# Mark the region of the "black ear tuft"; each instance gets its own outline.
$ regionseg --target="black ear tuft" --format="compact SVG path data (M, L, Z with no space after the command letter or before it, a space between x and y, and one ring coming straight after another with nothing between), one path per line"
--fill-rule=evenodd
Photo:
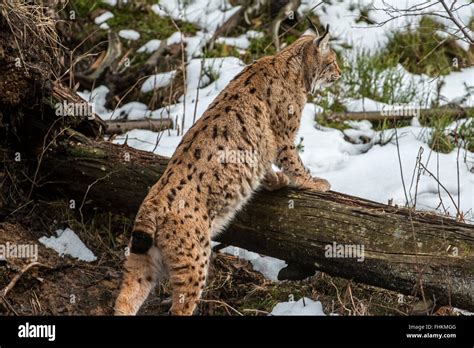
M318 38L316 42L316 43L318 47L325 38L328 35L329 31L329 24L327 24L326 29L324 33L321 37Z

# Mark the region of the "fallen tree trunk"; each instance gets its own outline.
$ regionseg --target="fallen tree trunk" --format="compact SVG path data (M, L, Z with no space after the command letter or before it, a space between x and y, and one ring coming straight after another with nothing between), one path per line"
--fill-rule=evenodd
M425 119L438 117L436 115L442 115L449 116L449 118L463 118L467 117L474 112L474 108L465 108L441 107L439 108L424 109L418 110L414 109L400 110L388 110L384 113L377 111L353 112L337 112L329 114L325 117L329 120L334 121L344 121L351 120L358 121L365 120L379 122L386 120L391 121L398 121L411 120L415 115Z
M286 189L276 192L259 192L238 216L219 240L225 243L281 259L307 267L312 267L334 275L408 294L420 295L421 287L426 298L434 298L437 304L449 304L469 310L474 310L474 230L472 226L426 212L415 212L408 209L389 206L334 192L322 193ZM42 162L41 172L49 174L41 180L50 183L43 186L43 192L61 192L69 199L76 199L81 207L97 208L134 215L148 190L162 174L167 164L167 158L108 143L70 141L62 144ZM353 245L362 248L364 253L352 258L346 253L337 255L338 245ZM328 255L329 246L336 247L335 255Z
M114 121L106 122L107 126L105 133L110 134L122 134L128 131L135 129L140 129L149 130L157 132L164 130L173 128L173 121L169 118L162 119L148 119L128 121Z

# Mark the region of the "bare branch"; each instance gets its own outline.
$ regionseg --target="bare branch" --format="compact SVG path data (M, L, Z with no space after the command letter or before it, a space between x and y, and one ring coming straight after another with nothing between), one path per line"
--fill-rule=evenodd
M464 35L470 42L474 44L474 39L466 29L466 26L457 18L453 15L452 9L448 8L444 0L438 0L442 5L445 9L453 23L459 28Z

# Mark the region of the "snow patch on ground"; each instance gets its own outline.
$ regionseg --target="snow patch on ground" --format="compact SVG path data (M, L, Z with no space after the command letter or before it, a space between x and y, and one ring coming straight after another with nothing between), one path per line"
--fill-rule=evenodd
M323 310L322 305L320 301L314 301L306 297L304 297L297 301L282 302L277 304L272 310L271 315L276 316L296 316L303 315L320 316L324 316L325 314Z
M92 262L97 260L97 257L86 246L75 233L75 232L68 228L63 230L59 229L56 231L57 237L52 236L50 237L43 237L39 238L39 242L46 246L46 247L54 250L62 257L68 255L79 260L87 262Z
M111 6L116 6L117 4L117 0L103 0L101 1ZM123 5L128 3L128 0L122 0Z
M282 260L267 256L263 256L253 252L233 246L229 246L221 250L222 252L233 255L240 258L250 261L252 265L254 270L259 272L267 278L273 281L278 281L277 277L280 270L287 266L286 262Z
M114 17L113 13L109 11L106 11L94 19L94 22L98 25L99 25L105 22L109 19Z
M135 41L139 39L140 37L140 33L134 30L128 29L123 29L125 30L120 30L118 34L121 37L127 40Z
M137 50L137 52L142 53L152 53L157 50L160 46L162 41L157 39L153 39L149 41Z
M224 44L238 48L242 49L246 49L249 47L250 43L248 39L247 35L243 34L238 37L219 37L216 41L216 43L220 44Z
M170 16L178 20L183 20L195 24L201 28L207 28L205 29L213 33L219 26L223 24L237 12L240 10L241 6L233 6L226 0L219 1L211 0L199 0L192 2L187 2L185 5L183 1L177 0L161 0L160 3L152 6L152 10L158 15L163 16Z
M145 93L150 92L157 88L160 88L168 86L176 75L176 71L175 70L173 71L167 72L154 75L151 76L147 79L146 79L141 88L141 92Z

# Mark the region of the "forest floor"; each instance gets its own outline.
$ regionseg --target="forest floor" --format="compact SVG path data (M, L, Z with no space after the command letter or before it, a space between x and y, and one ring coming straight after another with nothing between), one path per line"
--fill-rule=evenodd
M65 202L56 202L54 207L49 203L40 203L30 214L22 217L21 222L9 223L0 223L0 245L20 245L37 246L37 260L21 258L10 258L6 261L0 261L0 289L5 288L29 264L35 261L41 264L25 271L0 303L0 313L8 315L112 315L114 302L118 292L123 271L124 249L127 245L131 221L118 216L104 215L96 216L95 220L83 223L68 214L58 214ZM423 303L410 296L403 296L395 292L358 283L319 272L313 276L301 281L272 281L253 269L252 264L247 260L218 251L213 253L208 284L196 312L200 315L269 315L278 303L302 301L321 301L323 313L334 315L398 315L427 314ZM61 225L70 226L98 257L93 264L67 256L60 256L56 251L46 247L38 241L45 229ZM169 309L170 287L166 280L158 286L139 312L143 315L166 315ZM427 309L431 315L461 315L450 307L435 307ZM112 236L111 230L124 232ZM52 215L43 212L54 211Z

